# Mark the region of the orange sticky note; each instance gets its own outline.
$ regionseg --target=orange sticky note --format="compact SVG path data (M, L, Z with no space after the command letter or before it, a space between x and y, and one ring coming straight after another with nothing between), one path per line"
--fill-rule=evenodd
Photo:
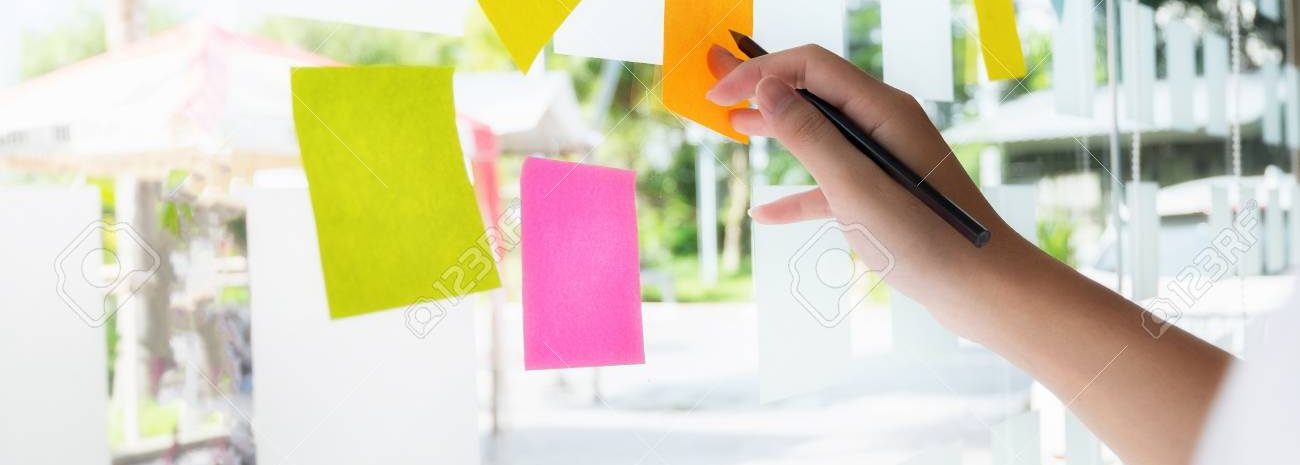
M979 30L980 42L988 78L993 81L1024 77L1027 73L1016 22L1013 0L975 0L974 5L976 10Z
M580 0L478 0L482 10L513 59L519 70L527 72L539 53L551 39L555 32L578 4Z
M747 101L728 107L716 105L706 99L705 95L717 80L708 69L707 52L714 43L725 47L738 57L744 56L736 47L728 30L733 30L748 35L753 33L753 0L666 0L662 78L664 104L671 111L741 143L748 143L748 137L734 130L728 117L731 110L748 106Z

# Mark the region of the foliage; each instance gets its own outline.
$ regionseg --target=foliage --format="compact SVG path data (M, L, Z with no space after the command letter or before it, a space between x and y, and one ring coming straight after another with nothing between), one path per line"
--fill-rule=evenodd
M1072 240L1075 227L1073 221L1063 215L1054 215L1039 220L1036 228L1038 241L1042 250L1062 262L1072 267L1076 265L1075 250Z

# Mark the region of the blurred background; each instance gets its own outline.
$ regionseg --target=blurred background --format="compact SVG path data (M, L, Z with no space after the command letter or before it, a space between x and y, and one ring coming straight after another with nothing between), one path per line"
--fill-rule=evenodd
M754 186L814 183L782 145L758 138L750 147L726 142L666 112L658 93L659 67L546 53L543 66L520 74L478 8L471 7L463 38L268 15L249 2L170 0L0 0L0 188L88 185L98 190L106 223L127 222L158 257L158 272L103 322L108 445L114 464L255 463L252 322L244 190L254 185L254 172L294 170L298 164L287 77L289 67L334 64L448 65L457 67L456 96L462 143L485 214L499 215L516 197L523 157L538 155L636 170L647 365L530 372L522 371L518 252L503 257L504 292L484 298L476 317L481 456L484 464L608 463L855 463L892 464L955 443L965 463L993 463L990 429L1016 414L1038 412L1042 447L1018 463L1064 463L1067 422L1061 403L1014 367L977 345L960 339L943 351L898 341L900 324L888 288L877 288L852 316L855 368L840 385L814 394L760 406L750 263L750 195ZM954 101L923 104L961 163L1018 229L1048 253L1111 288L1151 288L1163 295L1231 217L1257 198L1260 241L1233 271L1173 322L1237 354L1245 354L1254 314L1281 301L1291 287L1285 274L1300 256L1289 210L1295 194L1295 141L1270 142L1264 114L1295 102L1263 67L1295 62L1295 6L1284 0L1280 16L1268 17L1251 1L1240 3L1241 79L1232 101L1241 131L1237 158L1233 138L1171 125L1168 101L1202 96L1169 94L1163 43L1157 56L1156 122L1135 142L1126 130L1116 165L1111 157L1107 111L1087 119L1057 114L1052 102L1052 37L1060 5L1048 0L1017 0L1018 24L1030 73L1022 79L990 83L983 78L971 1L954 1ZM882 74L880 7L875 0L847 0L847 58L875 76ZM1186 20L1195 30L1230 35L1231 0L1142 1L1155 9L1157 25ZM1096 31L1096 108L1108 108L1104 2L1093 8ZM113 273L142 252L119 232L104 230L105 267ZM1151 202L1114 202L1113 189L1132 180L1135 168L1151 189ZM1149 287L1121 276L1124 266L1150 262L1157 267ZM1123 244L1116 239L1140 212L1158 226ZM41 383L0 375L9 383Z

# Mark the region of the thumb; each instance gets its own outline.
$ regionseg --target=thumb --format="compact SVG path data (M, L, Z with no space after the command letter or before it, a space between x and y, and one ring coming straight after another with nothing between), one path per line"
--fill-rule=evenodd
M755 92L757 104L765 122L775 136L809 171L819 182L824 183L846 176L846 168L866 161L830 121L792 87L776 76L767 76L759 82Z

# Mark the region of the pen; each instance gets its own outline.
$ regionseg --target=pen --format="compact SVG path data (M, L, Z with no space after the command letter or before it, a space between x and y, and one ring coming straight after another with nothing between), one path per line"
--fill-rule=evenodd
M893 179L910 192L976 247L982 247L990 240L990 232L982 224L940 192L909 168L882 146L873 140L848 117L835 107L806 89L797 89L798 93L821 112L839 131L850 143L875 163ZM733 30L731 34L739 49L750 59L768 54L765 50L747 36Z

